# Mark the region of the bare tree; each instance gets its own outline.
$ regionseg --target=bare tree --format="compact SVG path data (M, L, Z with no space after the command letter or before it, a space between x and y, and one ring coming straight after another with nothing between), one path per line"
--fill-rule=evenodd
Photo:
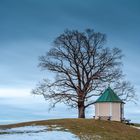
M67 30L62 34L55 39L53 46L45 55L40 57L40 63L39 65L42 69L47 70L56 74L55 80L51 81L46 79L38 85L36 89L32 90L34 94L43 95L45 99L50 101L53 108L57 103L62 102L73 108L78 108L78 118L85 118L85 109L94 103L94 97L100 95L105 88L110 82L116 90L123 88L119 85L114 83L119 83L120 79L123 77L121 69L121 63L122 65L121 59L123 55L120 49L116 48L111 48L105 47L106 39L106 35L95 31L88 28L85 32L80 32L76 30L71 31ZM126 97L125 100L129 94L129 96L133 97L134 93L128 94L127 90L122 90L121 93L119 91L120 96ZM131 92L134 88L130 85L127 85L124 89L130 88Z
M117 81L112 85L113 89L118 96L121 97L121 98L124 102L131 101L135 103L136 103L137 99L137 95L136 97L134 86L132 85L131 84L129 81L125 81L121 79L122 80Z

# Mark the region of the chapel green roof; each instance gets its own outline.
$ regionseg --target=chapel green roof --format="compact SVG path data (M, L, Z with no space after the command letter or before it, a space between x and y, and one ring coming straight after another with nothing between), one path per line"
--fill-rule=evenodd
M104 102L118 102L123 103L123 102L117 95L109 86L102 94L95 102L95 103Z

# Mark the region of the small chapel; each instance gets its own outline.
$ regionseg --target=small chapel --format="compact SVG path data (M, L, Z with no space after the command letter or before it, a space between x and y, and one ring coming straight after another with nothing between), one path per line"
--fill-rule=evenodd
M124 117L124 103L117 95L109 86L101 95L94 103L95 107L95 119L109 120L116 121L122 121Z

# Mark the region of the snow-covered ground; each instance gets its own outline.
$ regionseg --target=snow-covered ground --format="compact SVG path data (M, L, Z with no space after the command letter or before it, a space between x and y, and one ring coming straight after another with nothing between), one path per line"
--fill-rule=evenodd
M27 127L23 127L8 129L4 129L6 130L0 129L0 140L58 140L56 139L65 140L79 140L79 138L75 135L67 131L59 131L55 130L51 131L48 131L48 127L46 126L25 126ZM57 129L59 129L58 127Z
M132 126L133 128L140 129L140 127L134 126Z

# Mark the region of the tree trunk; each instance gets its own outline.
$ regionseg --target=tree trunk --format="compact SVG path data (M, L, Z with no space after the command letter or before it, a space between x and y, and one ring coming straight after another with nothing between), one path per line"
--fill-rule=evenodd
M85 118L85 111L84 102L79 102L78 105L78 118Z

